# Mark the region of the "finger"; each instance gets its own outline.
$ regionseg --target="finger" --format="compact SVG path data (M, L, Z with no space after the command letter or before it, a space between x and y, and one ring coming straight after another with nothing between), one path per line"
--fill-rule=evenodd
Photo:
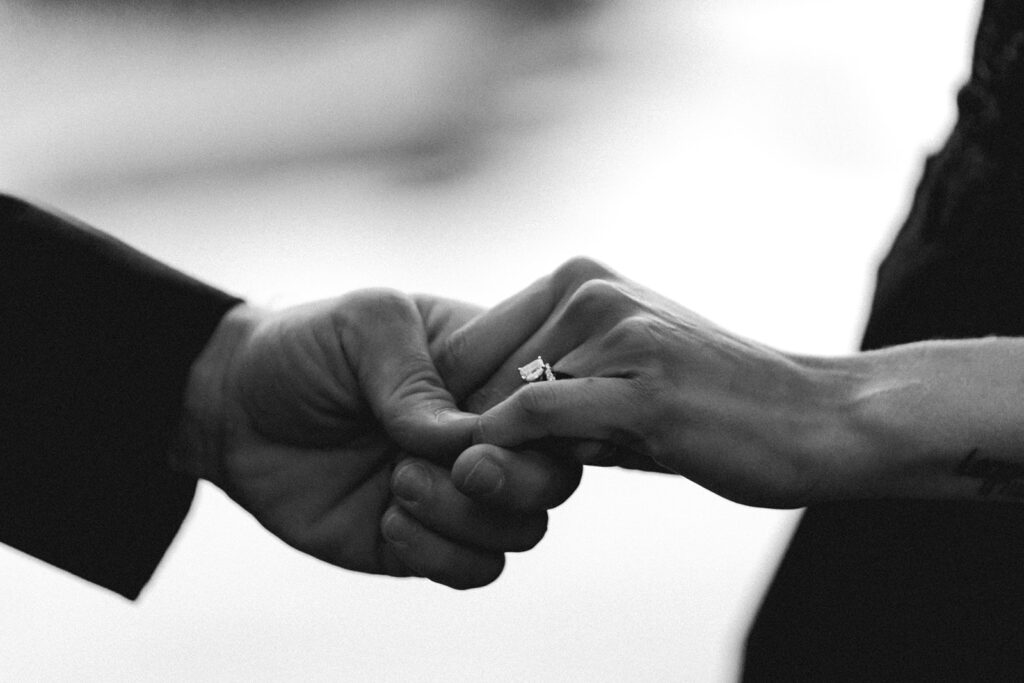
M561 301L557 309L528 340L523 343L465 403L469 410L479 413L484 412L517 390L524 383L517 368L539 357L552 364L554 372L575 376L600 374L606 376L605 372L593 372L581 373L566 366L564 357L575 354L581 346L588 346L605 337L620 321L633 315L642 304L636 301L628 283L617 279L592 279L580 285ZM603 360L608 353L595 357Z
M547 515L542 511L525 514L497 510L474 501L457 490L448 472L424 460L409 459L399 463L392 476L392 490L404 510L427 528L453 541L485 550L500 552L514 552L527 550L535 546L542 538L547 528Z
M476 318L449 337L437 359L437 365L445 377L452 392L460 401L468 396L501 368L505 363L552 315L563 300L582 283L595 278L612 276L613 272L602 265L588 259L578 258L568 262L553 273L538 280L522 291L512 296ZM521 365L531 361L533 357L516 358L513 362Z
M498 369L548 318L558 302L559 295L547 285L548 278L543 278L473 320L455 332L447 339L437 360L438 368L444 376L453 395L460 400L465 399Z
M455 486L462 492L476 500L502 509L526 512L550 509L561 504L575 491L581 480L582 468L576 460L557 453L546 453L534 450L517 452L487 444L480 444L469 448L456 459L450 474Z
M429 348L432 357L436 359L442 355L448 339L452 334L485 311L481 306L458 300L426 294L414 294L412 297L424 322ZM447 382L443 372L440 377Z
M381 530L393 553L415 573L458 590L483 586L493 582L503 570L504 558L503 554L478 549L459 544L428 529L398 506L391 506L381 519Z
M661 473L676 473L658 463L648 456L609 441L578 440L567 444L564 451L579 462L592 466L607 467L612 467Z
M608 441L630 447L642 445L647 421L643 404L643 395L635 380L623 378L589 377L528 384L480 417L474 435L474 443L512 447L550 437L556 437Z
M460 411L442 382L430 357L424 324L417 307L408 296L388 290L365 290L347 300L343 308L342 336L345 353L355 372L361 389L374 414L392 439L406 450L417 455L453 455L468 445L475 417Z

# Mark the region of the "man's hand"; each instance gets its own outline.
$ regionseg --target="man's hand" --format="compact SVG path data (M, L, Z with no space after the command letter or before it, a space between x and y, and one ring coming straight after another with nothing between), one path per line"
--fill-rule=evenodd
M505 551L525 550L538 542L546 530L546 508L562 501L575 488L580 473L548 460L513 465L489 505L472 501L455 489L448 470L456 455L470 445L477 416L460 411L434 367L430 353L439 354L449 335L479 311L465 304L423 297L417 301L390 290L364 290L337 299L266 314L243 305L229 312L193 370L187 394L181 444L172 457L176 467L213 481L275 534L298 549L342 567L370 573L424 576L459 589L492 582L502 571Z

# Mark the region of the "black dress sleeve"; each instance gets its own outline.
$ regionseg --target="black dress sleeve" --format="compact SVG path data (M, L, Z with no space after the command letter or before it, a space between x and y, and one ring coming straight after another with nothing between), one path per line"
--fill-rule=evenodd
M169 546L191 503L196 481L168 469L163 458L176 426L189 369L223 316L238 300L160 264L99 231L13 198L0 195L0 541L127 597L136 598Z

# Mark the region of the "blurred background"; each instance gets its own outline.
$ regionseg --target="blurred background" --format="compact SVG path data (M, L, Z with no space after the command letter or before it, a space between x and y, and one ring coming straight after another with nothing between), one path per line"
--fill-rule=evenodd
M877 263L902 218L925 153L938 145L952 122L955 88L964 77L980 2L770 0L456 0L257 2L238 0L0 0L0 189L59 207L204 280L261 304L280 306L375 284L494 304L578 253L592 256L735 331L790 351L828 355L856 349ZM9 549L0 547L0 672L7 678L47 680L728 681L735 678L742 638L799 512L750 509L726 502L679 478L601 470L587 472L578 495L552 513L549 535L535 551L510 558L504 577L486 589L462 593L424 582L357 575L308 559L275 540L213 487L201 485L192 513L154 580L135 605Z

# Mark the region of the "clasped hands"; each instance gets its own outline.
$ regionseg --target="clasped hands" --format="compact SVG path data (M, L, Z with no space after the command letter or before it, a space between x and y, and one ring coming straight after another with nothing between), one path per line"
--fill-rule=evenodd
M505 552L527 550L545 535L548 511L568 498L580 482L582 463L679 473L723 495L747 503L784 507L805 504L818 478L813 457L793 445L788 433L810 429L821 390L798 359L734 336L595 262L577 258L489 311L447 299L374 289L271 313L242 304L228 313L191 371L178 443L171 453L171 466L212 481L285 542L320 559L352 570L398 576L418 575L459 589L486 585L502 572ZM524 385L516 369L541 354L570 379Z

